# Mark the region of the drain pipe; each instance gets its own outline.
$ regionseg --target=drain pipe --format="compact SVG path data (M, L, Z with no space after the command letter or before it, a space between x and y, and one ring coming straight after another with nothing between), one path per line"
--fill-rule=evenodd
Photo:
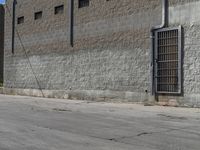
M162 21L161 25L155 26L151 28L151 37L150 35L151 41L151 48L150 52L151 56L151 67L150 65L151 69L151 94L155 96L156 96L155 87L155 75L154 62L155 64L154 60L154 56L155 44L154 46L155 40L155 31L163 28L167 26L168 24L168 0L161 0L162 4Z
M13 8L12 15L12 54L14 54L15 44L15 15L16 11L15 13L16 9L17 0L13 0L13 6L12 10Z
M69 0L69 19L70 17L69 26L69 38L71 47L75 46L74 45L74 0Z

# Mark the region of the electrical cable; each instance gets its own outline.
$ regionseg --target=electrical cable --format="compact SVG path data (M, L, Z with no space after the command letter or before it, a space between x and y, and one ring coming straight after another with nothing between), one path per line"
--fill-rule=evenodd
M21 37L17 29L18 28L15 29L17 34L16 34L19 40L21 46L25 54L26 59L27 57L28 63L32 72L32 74L33 74L37 84L42 95L42 97L46 97L45 96L44 94L38 78L35 72L34 71L34 70L29 57L27 53L27 51L24 45ZM5 6L8 11L10 17L12 17L11 12L8 6L7 5L6 3Z

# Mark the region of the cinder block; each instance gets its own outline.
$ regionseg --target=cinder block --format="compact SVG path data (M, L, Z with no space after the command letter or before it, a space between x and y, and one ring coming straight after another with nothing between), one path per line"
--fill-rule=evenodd
M105 92L110 91L126 94L120 97L128 101L145 101L150 98L150 44L150 28L161 23L161 7L160 0L154 0L150 1L144 0L128 0L106 1L92 0L90 7L78 8L78 0L75 0L74 19L74 48L69 45L69 24L68 1L64 0L57 0L53 1L45 0L40 1L30 0L19 0L16 9L16 17L25 16L25 23L18 25L16 23L16 29L23 43L21 43L16 33L15 54L11 55L12 29L12 18L6 8L5 21L5 39L4 84L5 88L40 89L49 90L95 91L104 91L103 96L97 92L93 92L97 96L85 94L87 98L94 98L105 99L113 96ZM199 102L193 95L198 96L200 85L199 75L200 71L199 46L200 33L199 14L200 0L187 1L169 0L169 27L183 25L184 29L184 95L180 97L171 97L178 101L180 105L187 103L198 104ZM54 15L54 7L64 3L64 14ZM35 11L43 11L43 16L41 20L35 21L33 17ZM8 9L12 10L12 0L7 0ZM79 97L80 93L74 96ZM66 93L66 97L71 96ZM53 95L47 93L50 97ZM194 8L195 12L190 8ZM183 16L178 14L185 14ZM191 19L186 19L192 17Z

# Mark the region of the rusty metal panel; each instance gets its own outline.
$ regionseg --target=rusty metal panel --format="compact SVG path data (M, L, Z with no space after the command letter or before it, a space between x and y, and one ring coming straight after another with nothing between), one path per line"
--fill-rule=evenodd
M159 93L181 93L182 85L182 57L182 29L183 28L180 27L176 28L169 28L163 29L156 31L155 36L155 72L156 92Z

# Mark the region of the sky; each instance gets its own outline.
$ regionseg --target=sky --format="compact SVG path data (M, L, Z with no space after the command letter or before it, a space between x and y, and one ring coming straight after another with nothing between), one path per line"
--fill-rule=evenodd
M4 3L6 1L4 0L0 0L0 4Z

